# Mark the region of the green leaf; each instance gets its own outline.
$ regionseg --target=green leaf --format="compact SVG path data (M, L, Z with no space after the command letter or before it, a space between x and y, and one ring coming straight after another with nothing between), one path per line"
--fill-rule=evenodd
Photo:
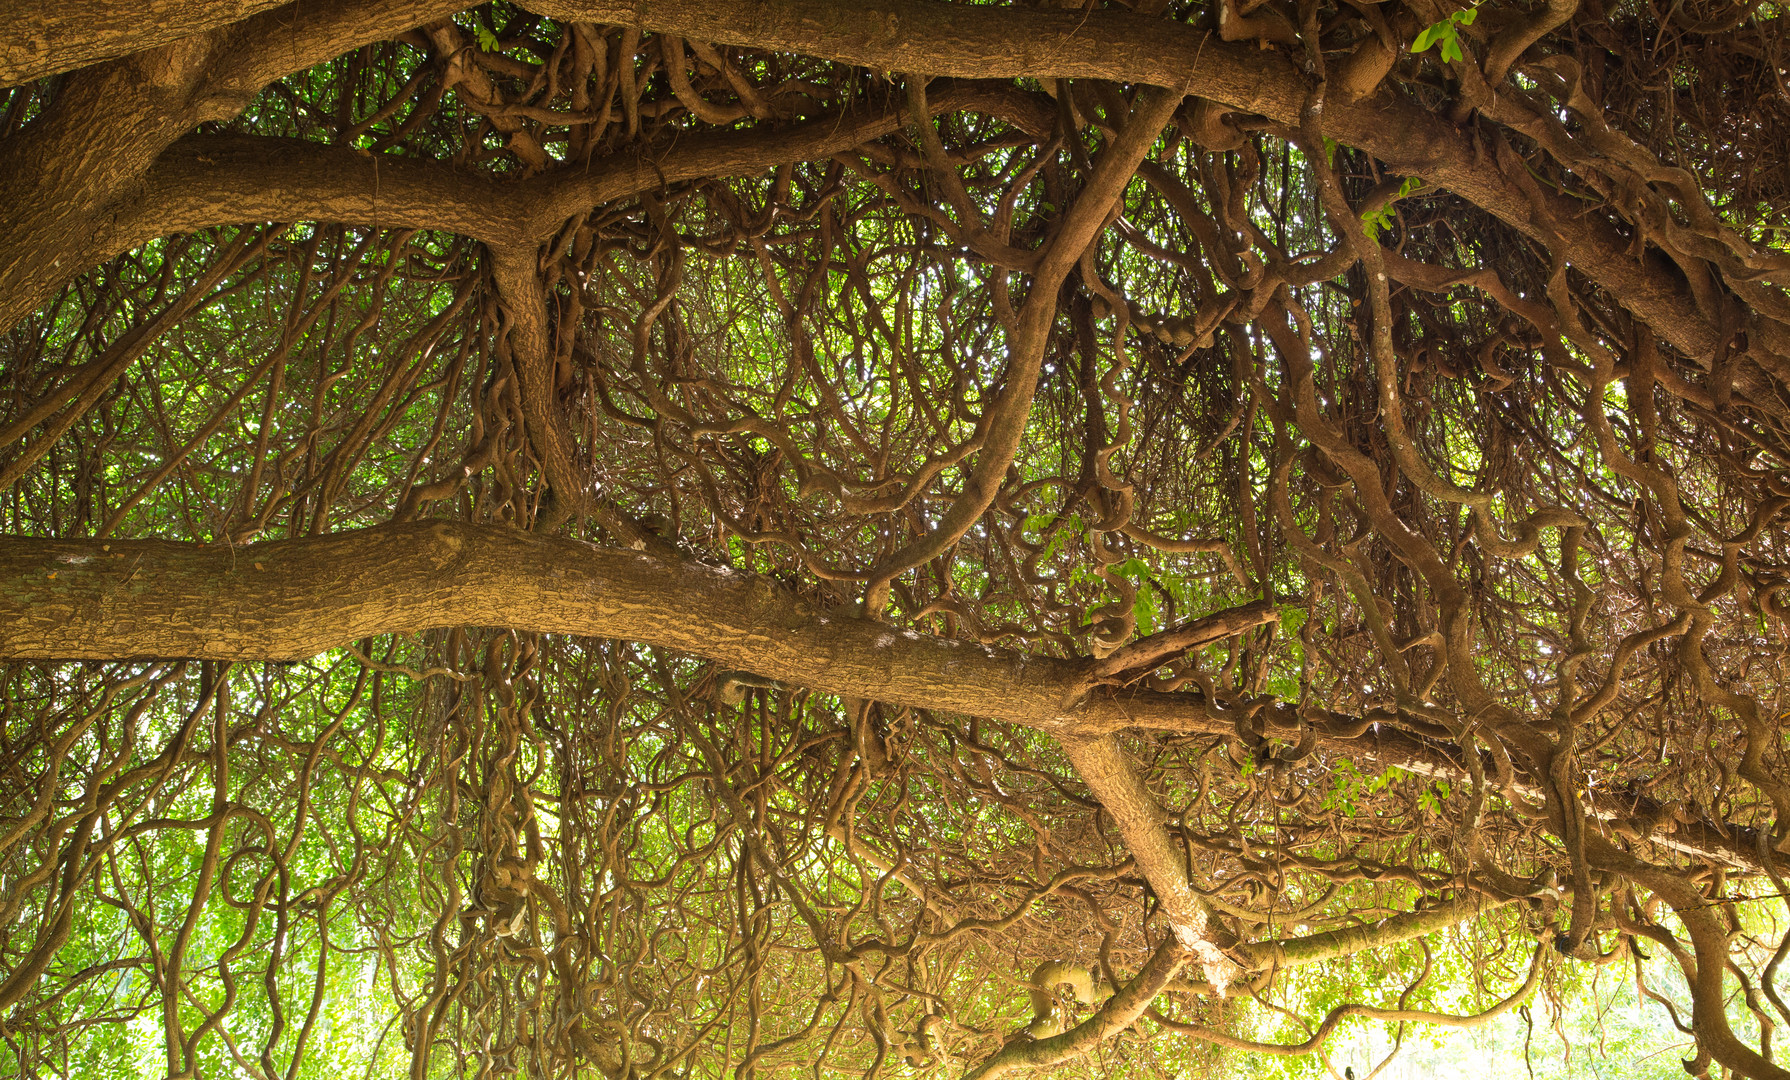
M483 52L495 52L500 50L500 42L494 32L482 25L478 25L475 29L479 47Z
M1370 238L1377 238L1380 232L1390 228L1394 220L1392 208L1390 204L1384 207L1364 214L1361 219L1365 229Z
M1477 8L1467 8L1449 14L1447 18L1424 29L1413 42L1411 50L1414 54L1424 52L1433 45L1439 45L1441 58L1445 61L1459 61L1464 55L1457 27L1472 24L1477 16Z

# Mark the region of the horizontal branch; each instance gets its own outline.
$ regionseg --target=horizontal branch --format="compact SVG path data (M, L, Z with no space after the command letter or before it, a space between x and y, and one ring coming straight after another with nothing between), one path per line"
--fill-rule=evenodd
M499 528L448 522L420 522L233 548L151 540L64 540L0 537L0 659L67 660L190 658L234 661L298 661L365 637L474 625L635 641L675 649L759 676L826 693L1003 720L1069 739L1096 739L1126 729L1234 736L1235 714L1213 710L1199 694L1104 688L1085 693L1092 661L1044 657L920 634L815 607L772 580L735 571ZM1468 775L1455 748L1382 725L1337 716L1334 731L1316 725L1319 744L1360 764L1460 782ZM1733 823L1693 822L1652 840L1661 847L1759 872L1756 833ZM1271 732L1291 733L1305 723L1291 705L1261 709ZM1614 821L1636 811L1605 798L1589 809L1596 820Z
M120 217L128 215L145 173L169 145L205 122L224 122L240 114L269 83L455 11L461 0L299 0L208 31L170 39L140 11L127 18L123 5L77 0L78 8L95 18L89 31L108 42L99 52L126 47L127 55L67 76L57 88L53 104L0 143L0 328L8 328L55 295L75 275L116 253L102 243ZM17 56L24 50L17 40L0 39L0 54ZM217 4L200 2L218 14Z
M932 0L636 0L619 20L645 29L733 45L797 52L880 71L908 71L967 78L1091 78L1167 87L1294 127L1311 85L1288 56L1247 43L1223 42L1208 31L1182 22L1130 13L937 3ZM1509 179L1491 162L1479 137L1412 101L1381 94L1355 104L1327 100L1322 121L1327 136L1367 151L1394 169L1455 192L1566 259L1686 355L1709 363L1724 340L1724 330L1700 310L1682 275L1656 250L1637 257L1631 239L1558 191ZM616 21L616 4L608 0L528 0L526 7L562 20ZM1790 355L1790 330L1762 319L1761 333L1769 349Z
M191 658L236 661L297 661L365 637L473 625L628 640L675 649L778 681L834 694L1010 720L1051 731L1102 734L1130 725L1122 699L1103 695L1066 707L1086 662L1039 657L919 634L817 608L770 579L690 561L664 561L639 553L493 527L427 521L233 548L149 540L118 542L0 539L0 659ZM1172 707L1190 730L1223 730L1193 695L1175 695Z
M1279 53L1214 39L1209 32L1177 21L1119 12L1078 12L905 0L533 0L526 6L555 18L634 26L725 44L797 52L883 71L910 71L971 79L1094 78L1156 85L1199 96L1290 126L1297 123L1310 83L1290 60ZM1587 214L1561 192L1511 179L1492 165L1477 138L1416 103L1383 94L1359 103L1327 102L1324 131L1338 141L1365 149L1398 171L1453 191L1546 246L1592 279L1685 355L1710 363L1725 339L1725 329L1701 310L1681 273L1657 250L1637 255L1631 239L1610 222ZM418 6L393 0L365 4L341 1L288 4L231 25L230 65L242 82L268 81L363 41L397 34L444 11L439 1ZM1790 354L1790 330L1764 318L1755 357L1781 375L1769 354ZM134 38L122 28L94 48L93 59L137 42L154 45L167 39L159 30L139 27ZM105 241L94 259L65 258L61 276L129 247ZM15 38L0 50L13 65L29 64L31 44ZM229 4L202 3L200 19L224 19ZM26 311L50 285L24 290L18 301ZM568 191L567 205L599 202L589 193ZM154 225L153 215L127 213L138 230ZM89 0L83 11L111 10L103 0ZM96 17L96 25L118 27L118 21Z
M0 89L164 45L189 36L217 29L280 5L284 0L60 0L54 3L9 5L0 27Z
M551 236L570 217L670 185L701 179L757 175L789 163L824 159L898 131L908 116L898 105L883 109L859 108L825 114L794 125L690 136L652 153L635 147L579 167L507 182L442 161L379 155L304 140L240 135L189 135L168 148L147 172L138 196L110 227L99 232L84 260L94 264L165 235L216 226L267 221L308 221L449 232L503 247L525 245ZM961 83L936 88L929 101L935 113L979 112L1032 126L1048 115L1049 99L1005 86Z
M1515 901L1493 900L1474 894L1466 894L1421 910L1394 915L1372 923L1283 940L1254 942L1236 947L1236 954L1256 970L1262 970L1308 966L1438 933Z

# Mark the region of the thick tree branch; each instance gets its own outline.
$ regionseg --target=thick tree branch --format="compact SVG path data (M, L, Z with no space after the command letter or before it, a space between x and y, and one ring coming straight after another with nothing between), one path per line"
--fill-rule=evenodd
M0 329L8 328L105 255L96 255L94 235L108 233L129 210L149 165L173 142L202 122L227 120L239 114L269 82L458 9L454 0L326 0L285 5L208 33L187 36L69 76L41 116L0 145Z
M44 4L10 6L0 30L0 87L11 86L168 44L185 37L211 31L279 6L282 0L81 0Z
M1229 736L1236 721L1195 694L1103 689L1082 696L1092 661L1042 657L923 635L816 608L771 581L686 560L676 562L569 540L451 522L412 523L234 548L159 541L100 541L0 538L0 658L37 660L178 657L239 661L300 660L365 637L473 624L630 640L677 649L780 682L844 696L1001 719L1067 738L1098 739L1124 729ZM1460 782L1468 776L1450 747L1384 725L1338 717L1336 730L1317 729L1320 743L1363 764ZM1756 833L1742 825L1695 823L1654 839L1663 847L1757 871ZM1306 721L1288 705L1263 708L1270 731L1293 733ZM1613 821L1635 810L1600 800L1593 816Z
M1209 99L1290 126L1297 124L1310 87L1288 57L1243 43L1228 43L1185 23L1133 14L945 4L922 0L640 0L622 21L700 40L805 53L869 68L972 78L1089 78L1154 85ZM1708 363L1723 344L1724 330L1701 310L1681 274L1656 250L1636 258L1631 240L1606 221L1586 215L1573 199L1548 188L1519 184L1498 169L1477 137L1414 102L1381 96L1356 103L1326 102L1322 126L1332 139L1367 150L1393 168L1453 191L1543 244L1597 282L1684 354ZM529 7L559 19L616 19L615 5L572 0L532 0ZM1790 356L1790 330L1770 322L1761 333L1769 350Z
M451 626L480 625L632 640L677 649L776 680L845 696L1008 719L1052 731L1101 734L1130 724L1120 700L1101 696L1067 708L1063 698L1077 683L1083 664L930 637L818 609L770 580L688 561L673 563L630 552L499 528L425 521L234 548L158 541L63 541L15 538L0 541L0 658L87 659L160 656L231 660L299 660L367 636ZM1177 695L1189 726L1220 730L1192 695Z
M898 131L905 119L899 106L830 113L778 130L758 130L691 136L650 155L634 149L573 169L506 183L441 162L369 154L302 140L232 135L191 135L170 146L146 173L138 193L110 224L97 230L77 262L91 266L161 236L220 225L262 221L315 221L451 232L499 247L522 246L550 237L568 217L669 185L703 178L756 175L787 163L822 159ZM973 111L1035 125L1049 100L1005 87L962 83L938 88L931 102L936 112Z
M530 6L558 18L634 25L702 40L800 52L880 70L903 70L972 78L1092 78L1146 83L1204 97L1289 125L1296 123L1308 89L1304 76L1281 55L1218 40L1187 24L1139 15L1045 11L941 4L920 0L758 0L644 0L634 4L540 0ZM1555 251L1598 283L1685 354L1709 363L1723 344L1725 330L1700 309L1686 281L1664 256L1652 251L1636 258L1631 240L1608 222L1587 216L1563 194L1512 180L1491 164L1475 138L1415 103L1377 98L1355 104L1330 103L1323 122L1329 136L1367 150L1394 168L1452 190ZM278 77L363 43L399 32L442 12L388 2L371 4L293 5L262 13L227 30L233 43L210 69L231 74L188 96L196 115L179 117L183 124L235 111L222 105ZM16 265L12 282L0 243L0 283L8 300L0 310L0 325L9 325L85 262L74 258L35 272ZM1759 333L1767 352L1790 356L1790 331L1765 319ZM152 156L164 143L150 138ZM1759 360L1775 371L1770 355Z
M1147 789L1134 761L1113 736L1091 739L1065 737L1059 741L1070 762L1114 821L1114 825L1157 896L1161 910L1184 949L1205 966L1210 982L1228 981L1235 968L1213 945L1212 915L1206 903L1191 889L1187 860L1181 847L1165 826L1170 817Z

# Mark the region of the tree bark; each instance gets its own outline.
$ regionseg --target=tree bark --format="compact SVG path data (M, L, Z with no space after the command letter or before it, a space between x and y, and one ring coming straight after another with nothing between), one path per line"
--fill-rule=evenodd
M0 660L206 659L255 662L302 660L362 638L468 624L629 640L676 649L749 673L828 693L1004 720L1070 739L1096 740L1127 729L1224 736L1235 735L1234 721L1196 694L1087 687L1096 661L1041 657L915 633L816 607L770 579L702 564L491 527L449 522L413 522L233 548L164 541L0 538ZM1338 715L1333 731L1315 727L1321 744L1364 765L1462 782L1468 775L1452 748L1393 728ZM1698 822L1654 840L1662 846L1758 873L1756 832L1735 823ZM1305 722L1290 705L1262 709L1272 731L1291 735ZM1593 816L1609 821L1637 811L1606 799L1592 805Z
M789 50L870 68L973 78L1093 78L1141 83L1196 95L1285 124L1297 124L1309 83L1287 57L1226 41L1183 23L1138 14L1064 12L905 0L714 0L532 0L531 9L556 18L629 25L725 44ZM179 101L145 111L133 82L104 76L115 67L167 64L155 51L110 64L80 121L25 133L0 158L0 167L18 179L4 193L16 216L0 223L0 326L9 326L89 264L84 231L107 226L126 212L116 201L157 152L200 119L231 116L266 82L363 43L405 30L456 6L379 3L290 4L206 35L175 39L170 58L214 56L201 80L181 71L171 84ZM1565 195L1512 180L1493 166L1474 137L1414 102L1379 96L1355 103L1331 102L1324 109L1327 135L1368 151L1394 169L1453 191L1543 244L1597 283L1684 354L1708 364L1723 344L1724 329L1701 310L1683 276L1656 250L1635 256L1631 241L1610 222L1587 216ZM1753 356L1776 379L1783 375L1771 354L1790 355L1790 329L1765 318ZM127 111L158 119L150 132L114 122L118 110L98 108L105 99L125 103ZM78 176L49 158L105 162L105 178ZM16 41L0 51L6 64L29 64L30 46ZM93 55L124 46L129 36L116 34ZM44 208L77 201L83 212ZM141 30L145 45L166 37ZM64 136L87 141L91 146L65 145Z
M1212 947L1211 910L1191 888L1186 855L1165 825L1171 818L1145 786L1134 761L1113 736L1094 739L1063 738L1060 742L1066 756L1114 821L1114 825L1158 899L1161 910L1185 951L1206 965L1210 982L1229 981L1230 966Z
M290 661L303 659L367 636L470 624L631 640L687 652L762 676L824 692L1013 720L1044 729L1100 734L1130 725L1124 707L1110 696L1066 704L1084 665L931 637L817 608L770 579L689 561L669 562L642 554L493 527L444 522L417 522L235 548L149 540L100 542L11 538L0 540L0 658L93 660L147 657ZM1184 723L1222 731L1191 695L1173 695Z
M138 51L68 76L41 116L0 144L0 329L9 328L56 293L68 280L115 252L94 255L95 236L110 234L131 210L146 172L167 147L205 121L226 121L238 115L270 82L459 9L461 0L303 0L204 32L168 38L137 19ZM0 62L15 62L24 50L15 40L0 48ZM127 37L115 33L108 48L121 47Z
M964 1080L991 1080L1015 1071L1042 1068L1086 1055L1098 1045L1136 1021L1190 959L1178 940L1171 938L1157 948L1151 959L1129 984L1119 991L1095 1014L1080 1024L1055 1036L1035 1041L1016 1041L964 1075Z
M877 70L975 78L1090 78L1166 87L1296 127L1309 90L1308 80L1286 56L1245 43L1229 43L1186 23L1137 14L936 3L927 0L639 0L620 22L730 45L795 51ZM1637 257L1631 241L1607 221L1588 216L1566 194L1509 179L1493 164L1476 136L1414 102L1379 95L1354 103L1326 102L1323 125L1327 136L1370 153L1394 169L1451 190L1552 250L1607 291L1682 353L1708 364L1722 345L1723 329L1701 311L1683 276L1656 250ZM529 0L529 8L559 19L617 19L614 3L573 0ZM1764 344L1779 355L1790 355L1790 329L1763 319Z
M9 5L0 33L0 89L168 44L229 25L281 5L281 0L61 0L56 3Z

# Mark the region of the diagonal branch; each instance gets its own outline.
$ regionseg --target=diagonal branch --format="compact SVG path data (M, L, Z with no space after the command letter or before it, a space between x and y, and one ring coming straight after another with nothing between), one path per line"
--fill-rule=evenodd
M1267 600L1252 603L1203 616L1176 628L1158 633L1123 646L1097 663L1091 674L1102 681L1115 679L1130 673L1146 672L1189 650L1224 639L1279 619L1279 612Z
M1033 1069L1061 1063L1087 1054L1096 1046L1136 1021L1189 960L1189 955L1175 938L1171 937L1159 946L1141 971L1095 1014L1071 1029L1055 1036L1035 1041L1019 1041L1012 1043L965 1075L965 1080L990 1080L1017 1070Z

